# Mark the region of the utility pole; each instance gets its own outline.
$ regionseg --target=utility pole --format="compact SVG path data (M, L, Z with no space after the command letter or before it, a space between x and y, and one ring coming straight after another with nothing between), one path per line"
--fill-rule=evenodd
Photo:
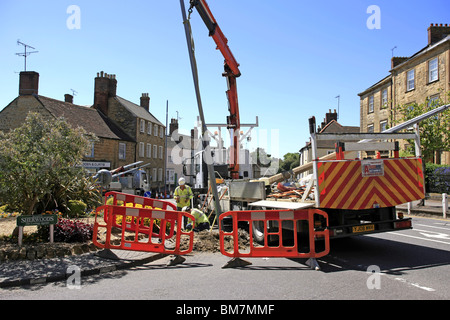
M28 45L24 43L20 42L20 40L17 40L17 45L23 45L24 47L24 52L22 53L16 53L16 55L24 57L24 71L26 71L27 67L27 58L30 54L34 53L38 53L38 51L27 51L27 48L34 49L36 49L35 48Z

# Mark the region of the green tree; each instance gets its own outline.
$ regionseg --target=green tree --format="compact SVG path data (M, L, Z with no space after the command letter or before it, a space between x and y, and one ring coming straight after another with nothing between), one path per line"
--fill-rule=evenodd
M85 176L81 163L83 155L87 153L91 141L97 139L92 135L87 134L83 128L72 128L67 122L62 119L45 120L42 116L36 113L30 113L22 126L7 133L0 132L0 202L8 205L22 214L32 214L37 212L57 208L63 211L67 208L69 200L80 200L92 204L99 200L99 193L91 178Z
M299 166L300 162L299 154L297 153L288 153L284 155L283 159L280 163L279 172L288 171L293 169L294 168Z
M425 162L435 162L440 163L440 151L450 151L450 141L448 131L450 128L450 109L447 110L437 115L424 120L419 123L419 129L422 152L422 156ZM399 106L398 109L402 117L401 121L397 122L403 122L425 113L443 104L442 100L431 101L427 99L426 103L418 104L416 103ZM408 153L414 154L414 142L410 141L409 145L405 151Z

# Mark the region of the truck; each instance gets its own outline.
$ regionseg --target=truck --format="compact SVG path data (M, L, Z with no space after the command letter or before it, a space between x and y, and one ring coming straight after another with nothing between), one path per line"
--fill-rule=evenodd
M222 194L220 204L224 211L256 210L296 210L314 208L322 210L328 219L318 216L314 224L317 229L328 229L330 239L407 229L412 228L411 218L405 218L402 213L396 213L396 205L423 199L425 195L424 173L421 153L418 123L447 109L450 105L445 105L379 133L316 134L314 117L309 119L313 158L313 162L302 165L293 169L291 174L296 175L310 170L314 172L302 183L297 183L297 187L287 187L282 183L288 177L282 173L266 178L249 181L229 181L226 187L222 187ZM270 233L280 226L268 222L265 228L263 221L258 221L247 227L252 231L254 239L260 242L264 241L264 233ZM317 159L317 141L335 141L336 151L331 154ZM400 140L415 141L415 157L399 157L399 144ZM308 231L307 225L296 228L301 231L297 238L305 238ZM359 158L346 159L346 154L352 151L359 151ZM287 222L280 227L288 232L294 228ZM381 156L380 151L389 151L389 156ZM366 156L368 151L376 152L375 156ZM399 133L399 131L407 129L411 130L413 126L412 132ZM206 202L211 206L206 210L211 210L212 198ZM225 228L231 224L224 222Z
M137 195L143 195L150 190L150 180L148 177L147 173L143 168L151 164L147 164L136 167L144 162L142 161L137 162L133 163L110 170L103 169L98 172L94 177L98 184L101 185L105 192L114 191Z
M281 173L261 180L239 180L239 148L237 143L232 143L230 161L231 180L226 180L216 188L216 182L209 181L208 195L202 207L209 211L224 212L219 218L221 230L235 227L230 212L241 211L246 217L258 217L246 221L240 226L252 232L254 241L267 245L266 241L277 240L282 229L282 238L319 242L316 247L329 248L329 239L413 228L411 220L396 212L397 205L423 199L425 195L424 173L421 153L418 123L446 109L448 105L433 110L380 133L320 134L316 132L316 125L314 116L309 119L309 129L311 138L313 161L293 169L293 175L312 170L311 178L302 185L288 187L282 184L287 175ZM196 8L225 59L225 73L229 89L227 93L230 115L228 119L229 129L239 129L240 125L237 98L236 78L241 75L237 63L227 45L227 40L218 26L205 0L191 0L189 12ZM293 212L313 208L320 213L304 220L277 219L268 221L257 218L266 215L267 210L289 210ZM405 158L399 156L399 140L414 140L416 153L414 157ZM317 143L322 140L333 141L336 147L335 152L321 158L317 158ZM310 236L311 230L317 231L328 230L312 241ZM351 159L345 158L349 151L359 151L359 157ZM398 133L413 126L413 132ZM382 157L380 151L388 151L389 157ZM376 153L376 157L369 157L367 152Z

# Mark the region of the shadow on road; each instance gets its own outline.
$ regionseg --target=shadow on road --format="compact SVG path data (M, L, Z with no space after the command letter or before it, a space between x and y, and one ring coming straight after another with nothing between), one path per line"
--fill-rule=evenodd
M366 271L369 266L374 265L378 266L383 273L396 275L400 275L410 270L419 269L424 269L446 265L450 265L450 251L396 241L369 236L358 236L350 238L335 239L330 242L330 254L317 260L323 272L336 272L348 270L361 270ZM291 259L300 263L304 263L304 259Z

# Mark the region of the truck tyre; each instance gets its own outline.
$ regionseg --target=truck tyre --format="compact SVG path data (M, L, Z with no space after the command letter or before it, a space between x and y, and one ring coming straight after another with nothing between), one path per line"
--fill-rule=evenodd
M254 241L261 245L264 245L264 236L265 232L264 227L264 221L253 221L252 224L252 229L253 237Z

